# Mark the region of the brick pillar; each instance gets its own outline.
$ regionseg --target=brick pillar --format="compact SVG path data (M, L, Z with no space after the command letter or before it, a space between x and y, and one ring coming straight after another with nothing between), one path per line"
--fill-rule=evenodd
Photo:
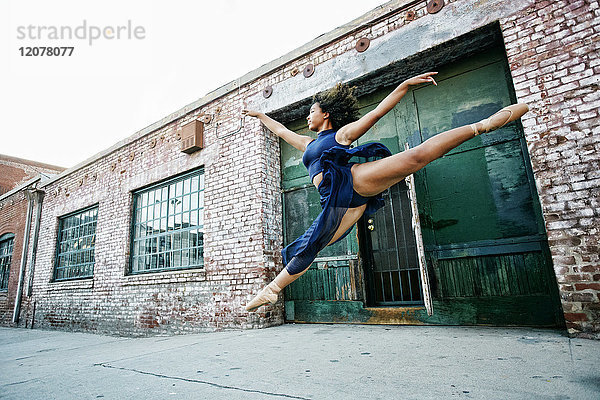
M600 267L598 237L600 226L598 216L600 204L600 119L598 111L600 104L599 82L600 78L600 9L598 1L540 1L511 17L501 21L512 75L519 101L528 103L532 110L522 119L544 216L547 232L568 331L579 336L600 338Z

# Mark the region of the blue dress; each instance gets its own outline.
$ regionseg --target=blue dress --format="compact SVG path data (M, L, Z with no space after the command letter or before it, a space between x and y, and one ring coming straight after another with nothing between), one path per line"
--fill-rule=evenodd
M319 253L332 239L339 227L342 219L348 209L362 205L367 204L365 215L371 215L385 204L381 194L371 197L363 197L354 192L351 168L355 163L350 163L350 158L359 157L368 159L388 157L392 154L387 147L380 143L369 143L353 148L349 146L339 144L335 139L336 130L327 130L319 133L318 138L308 144L302 160L308 169L311 181L319 172L323 172L323 178L318 188L322 211L305 233L282 250L283 264L291 275L297 274L307 269ZM351 231L350 227L336 242L344 238Z

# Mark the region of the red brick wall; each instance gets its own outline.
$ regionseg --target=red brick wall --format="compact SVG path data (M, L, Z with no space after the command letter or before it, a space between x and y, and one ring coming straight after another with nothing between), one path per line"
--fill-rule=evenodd
M600 226L598 216L600 204L600 119L599 115L600 101L599 79L600 75L600 9L598 1L541 1L502 22L508 56L517 95L521 101L529 103L532 111L523 118L523 123L544 216L567 325L570 332L585 336L600 337L600 266L598 240Z
M28 203L27 197L22 190L0 201L0 237L7 233L11 233L15 235L13 245L13 251L10 269L9 270L9 279L7 291L0 292L0 325L7 325L11 324L14 307L15 297L17 290L23 247L23 241Z
M29 174L22 168L17 167L0 163L0 195L4 194L11 190L20 184L25 182L29 179L33 177Z
M19 185L36 176L40 173L57 174L65 170L62 168L49 165L7 156L0 155L0 195L6 193Z

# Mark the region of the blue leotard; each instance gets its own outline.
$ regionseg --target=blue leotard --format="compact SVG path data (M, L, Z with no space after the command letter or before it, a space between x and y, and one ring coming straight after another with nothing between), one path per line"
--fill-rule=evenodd
M330 129L320 132L317 138L308 144L303 155L303 162L308 170L311 182L313 181L314 177L322 171L320 160L320 158L324 151L336 146L345 149L349 149L350 145L341 145L335 138L336 134L335 130ZM349 208L359 207L368 202L369 198L361 196L354 189Z
M384 202L381 194L371 197L363 197L354 192L351 170L353 163L348 162L351 158L356 157L367 159L387 157L391 155L389 149L380 143L369 143L353 148L349 146L339 144L335 139L335 130L327 130L319 133L317 139L309 143L303 156L303 162L308 170L311 181L318 173L323 172L323 178L318 188L322 211L305 233L282 250L283 263L290 274L297 274L308 268L318 254L332 239L339 227L342 219L348 209L366 204L365 215L370 215L383 206ZM352 229L348 229L336 242L344 238Z
M351 146L339 144L335 138L337 132L333 130L326 130L319 133L317 138L308 144L303 155L303 162L308 170L311 182L316 175L322 171L320 160L320 158L323 152L335 146L348 149Z

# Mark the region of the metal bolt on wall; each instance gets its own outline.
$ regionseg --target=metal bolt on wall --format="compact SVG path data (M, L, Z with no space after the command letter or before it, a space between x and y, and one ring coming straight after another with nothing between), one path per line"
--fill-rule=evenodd
M428 13L433 14L434 14L438 12L444 7L444 0L431 0L427 5L427 9Z
M313 64L308 64L305 68L303 72L303 75L307 78L313 75L315 69Z
M356 50L360 53L364 52L365 51L369 48L370 43L370 39L363 37L358 40L355 46Z

